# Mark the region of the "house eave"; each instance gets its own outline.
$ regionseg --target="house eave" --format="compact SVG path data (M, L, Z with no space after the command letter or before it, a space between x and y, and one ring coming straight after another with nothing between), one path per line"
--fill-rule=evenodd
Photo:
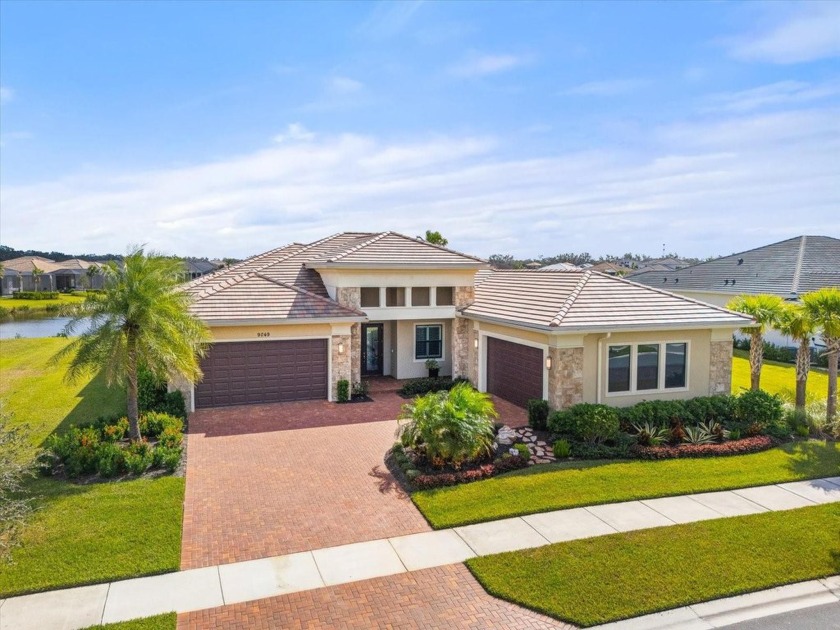
M199 317L204 323L211 327L223 327L279 325L316 324L351 323L360 323L368 321L368 317L356 316L348 317L297 318L237 318L219 319L203 318Z
M488 269L490 268L489 264L481 263L438 264L418 263L367 263L363 264L357 263L327 262L308 262L303 265L318 272L321 269L341 269L364 270L368 269L396 271L405 270L450 270L455 271Z

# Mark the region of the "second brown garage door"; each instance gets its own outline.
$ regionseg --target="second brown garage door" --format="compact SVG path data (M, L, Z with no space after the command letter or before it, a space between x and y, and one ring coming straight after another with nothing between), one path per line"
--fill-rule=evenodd
M487 341L486 373L487 377L487 391L519 406L526 407L528 399L543 399L543 351L537 348L515 343L488 336Z
M326 338L301 340L217 343L212 345L202 362L203 380L195 386L195 408L319 399L325 399L327 395L328 367Z

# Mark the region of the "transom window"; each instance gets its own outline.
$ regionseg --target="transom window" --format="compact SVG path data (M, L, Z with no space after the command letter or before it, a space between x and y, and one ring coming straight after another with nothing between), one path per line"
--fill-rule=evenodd
M443 332L441 324L424 324L415 326L415 360L436 359L441 359L443 356Z
M607 389L608 393L626 393L656 391L685 388L687 384L687 342L682 342L610 345L608 349Z

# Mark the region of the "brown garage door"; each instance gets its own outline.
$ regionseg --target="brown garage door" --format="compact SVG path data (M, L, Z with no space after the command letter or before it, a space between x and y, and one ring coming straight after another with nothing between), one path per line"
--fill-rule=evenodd
M302 340L216 343L212 345L202 363L203 379L195 388L195 408L317 399L327 398L328 363L326 339Z
M526 407L528 400L534 398L539 399L543 398L543 350L495 338L487 337L487 391L519 406Z

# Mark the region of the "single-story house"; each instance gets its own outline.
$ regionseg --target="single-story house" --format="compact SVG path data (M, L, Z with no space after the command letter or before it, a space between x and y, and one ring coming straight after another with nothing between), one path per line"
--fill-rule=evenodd
M58 291L88 288L98 289L102 287L103 277L98 271L98 264L80 259L71 259L59 262L39 256L25 256L8 260L2 262L2 282L0 286L3 295L10 295L18 291Z
M651 398L681 398L729 392L733 331L750 323L750 318L705 303L592 271L493 270L481 259L393 232L338 234L310 244L294 243L259 255L184 285L193 297L192 312L207 323L214 339L202 364L204 378L194 388L185 383L172 383L184 392L190 408L309 399L335 400L339 380L354 382L378 374L404 379L427 376L426 360L437 360L441 375L468 377L478 388L522 406L531 398L546 398L555 409L581 402L601 402L620 406Z
M185 275L186 280L193 280L215 272L225 265L217 261L212 261L204 259L188 258L184 259Z
M796 301L802 294L825 287L840 286L840 239L826 236L800 236L672 271L643 271L629 276L634 282L665 290L716 305L724 306L737 295L767 293L776 295L787 301ZM776 331L769 331L766 337L769 342L784 345L797 345Z

